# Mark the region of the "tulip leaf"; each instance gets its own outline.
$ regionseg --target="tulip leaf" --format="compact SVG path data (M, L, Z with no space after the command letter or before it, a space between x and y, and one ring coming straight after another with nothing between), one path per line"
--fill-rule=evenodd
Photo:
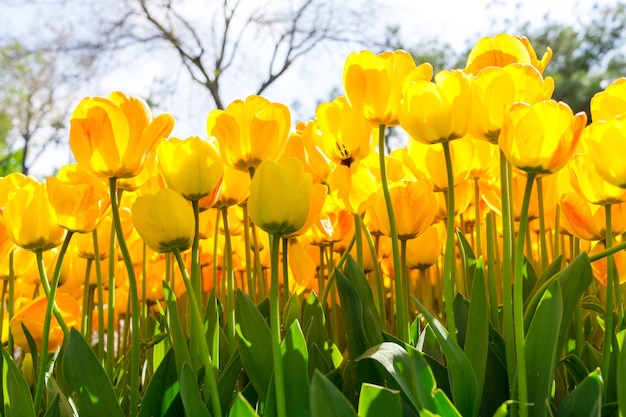
M471 297L471 292L473 289L473 282L477 260L475 255L469 243L460 229L457 229L456 232L458 240L459 240L461 256L463 262L464 270L465 282L466 288L470 297Z
M190 353L184 335L180 319L176 297L167 282L163 281L164 298L167 306L167 310L170 320L170 331L172 347L175 353L175 358L177 375L181 375L183 363L191 363Z
M331 381L318 371L315 371L312 379L310 393L311 417L357 417L356 412L348 400Z
M75 392L80 414L97 417L115 417L124 415L121 409L109 380L91 348L76 329L72 328L70 332L69 339L65 348L63 363L63 373L71 389Z
M197 375L192 370L188 363L183 363L180 379L180 394L185 411L185 415L197 417L210 417L210 414L202 399L197 381Z
M239 350L243 366L253 386L261 398L266 398L271 377L273 370L273 363L271 347L271 331L265 319L247 296L242 291L238 291L236 298L236 328L238 339Z
M476 416L479 410L480 402L479 392L477 386L477 378L470 360L460 347L450 338L444 326L413 296L411 297L430 325L440 345L448 364L448 372L453 400L456 407L464 416Z
M359 417L399 416L402 416L402 406L400 392L383 387L367 383L364 383L361 388L358 407L358 411Z
M238 350L236 350L231 357L228 362L220 373L218 381L218 389L220 400L220 404L230 404L234 393L236 385L242 370L242 361Z
M235 417L259 417L252 407L240 392L236 397L231 408L230 407L229 416Z
M560 405L556 413L556 417L574 416L589 417L600 417L602 408L602 380L599 368L591 373L570 392Z
M619 410L626 410L626 330L623 330L618 333L617 337L620 350L617 359L617 392L618 406Z
M56 402L56 415L60 417L72 417L74 415L69 402L67 398L59 386L57 382L54 377L50 376L47 381L46 385L48 398L54 398ZM52 409L52 405L49 405L46 414Z
M286 411L289 416L297 416L310 414L309 405L309 397L308 354L306 342L298 321L296 319L289 328L281 345L281 352L284 372L284 379L286 406Z
M437 415L441 416L452 417L463 417L460 413L455 407L450 400L441 389L436 389L433 394L433 398L437 412Z
M532 416L545 416L547 412L546 399L550 398L550 392L557 360L557 354L558 334L563 314L563 302L560 282L556 279L543 294L529 327L525 341L526 347L525 355L526 359L526 369L529 403L534 405Z
M2 390L4 394L4 415L8 416L23 417L35 417L36 415L29 386L26 380L7 351L3 347L2 352L3 365L2 368Z
M180 394L180 388L178 374L176 367L175 349L170 349L166 354L153 375L143 397L139 417L161 416L166 417L172 417L182 415L184 412L183 405Z

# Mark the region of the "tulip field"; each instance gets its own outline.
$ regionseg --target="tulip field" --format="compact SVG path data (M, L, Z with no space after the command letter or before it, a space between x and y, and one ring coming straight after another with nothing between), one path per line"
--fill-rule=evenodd
M75 161L44 181L14 173L0 178L1 370L0 415L11 416L377 417L426 416L501 417L626 416L626 329L623 285L626 273L626 78L617 79L591 97L590 114L573 112L567 103L552 100L555 82L543 73L554 52L536 51L525 37L501 34L478 40L468 55L465 67L438 72L428 63L416 63L407 51L350 53L336 82L343 81L343 95L320 105L311 121L293 121L288 107L255 95L231 102L225 109L207 110L206 135L183 138L170 137L176 121L170 113L154 115L143 99L117 91L105 97L88 97L77 103L70 119L69 142ZM406 146L388 151L388 137L399 132L409 138Z

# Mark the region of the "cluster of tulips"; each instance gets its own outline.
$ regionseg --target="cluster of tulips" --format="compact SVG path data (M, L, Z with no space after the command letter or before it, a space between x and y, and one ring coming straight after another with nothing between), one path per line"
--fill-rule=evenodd
M547 406L535 402L535 387L529 368L533 361L525 313L531 297L526 281L546 273L546 286L582 252L592 253L594 280L583 288L605 314L587 327L597 334L584 336L582 303L577 303L576 322L566 351L581 354L585 345L594 345L604 380L618 379L617 391L625 389L615 368L623 313L621 279L626 277L621 235L626 232L626 78L617 80L591 99L591 119L584 113L574 114L566 103L553 101L554 79L542 75L552 56L550 48L539 58L526 38L502 34L481 39L470 52L465 68L435 73L429 63L418 65L406 51L350 53L342 72L345 95L319 105L313 120L292 124L288 107L254 95L208 114L206 137L170 138L175 119L167 113L154 117L144 100L120 93L82 99L71 116L70 145L76 161L43 182L16 173L0 178L0 271L2 283L0 308L4 366L14 360L33 392L32 405L36 413L51 405L49 372L75 328L90 345L112 385L124 380L118 400L132 417L139 413L148 379L149 350L168 343L176 352L176 370L182 386L189 368L212 415L226 415L229 404L219 404L220 356L232 357L243 341L236 313L242 292L254 305L268 299L271 342L272 402L278 417L290 416L289 388L281 354L291 302L315 293L327 313L330 338L340 353L350 345L344 330L355 323L338 324L338 311L352 307L337 295L336 275L351 257L366 275L372 293L376 318L396 343L416 346L416 338L428 325L445 334L448 342L460 346L456 294L469 298L478 278L486 285L484 305L490 326L503 335L512 415L546 415ZM386 154L387 134L401 128L410 138L408 145ZM453 403L465 415L478 415L480 400L463 412L459 386L452 386ZM469 276L467 249L473 250L476 269L486 274ZM206 316L217 307L218 319L211 328ZM619 394L603 387L604 404ZM5 407L14 397L4 388ZM422 413L429 407L420 402L415 411ZM435 316L446 328L424 318ZM155 329L167 329L157 341Z

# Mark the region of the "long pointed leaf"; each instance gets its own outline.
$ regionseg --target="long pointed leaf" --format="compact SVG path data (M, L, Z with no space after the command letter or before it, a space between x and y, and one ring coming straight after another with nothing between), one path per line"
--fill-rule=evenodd
M5 400L8 404L4 405L7 416L24 417L35 417L36 415L30 390L27 382L6 350L2 349L3 370L2 381L2 385L5 396Z
M210 417L210 414L202 399L197 382L197 375L192 370L189 364L184 363L182 368L180 380L180 393L183 405L185 410L185 414L189 416L200 417Z
M284 377L286 404L286 411L289 416L305 416L310 414L309 397L308 355L306 342L302 333L298 320L294 320L289 328L281 345L281 351L283 367L286 371Z
M576 416L587 417L600 417L602 408L602 379L600 375L599 368L586 377L563 401L557 410L556 417Z
M372 384L366 383L362 385L360 393L358 411L360 417L400 416L402 415L402 406L400 392Z
M318 371L316 371L312 379L310 394L311 412L311 417L357 417L356 412L350 403L336 387L334 384Z
M475 372L477 384L477 394L478 398L482 398L489 343L489 315L485 282L484 275L484 265L481 257L477 263L475 268L471 300L470 304L467 335L465 339L465 352Z

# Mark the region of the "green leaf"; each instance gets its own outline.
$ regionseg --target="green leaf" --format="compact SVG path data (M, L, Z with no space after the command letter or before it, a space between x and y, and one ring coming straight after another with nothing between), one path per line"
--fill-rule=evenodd
M70 332L69 339L65 348L63 363L63 373L69 385L76 395L80 415L99 417L120 417L124 416L110 382L103 369L91 348L76 329L72 328Z
M620 350L618 355L617 376L617 388L618 408L624 413L626 413L626 330L623 330L618 333L617 338Z
M220 373L218 381L218 390L221 404L230 404L234 395L237 382L242 370L242 361L238 350L235 351L228 362Z
M576 416L581 417L600 417L602 408L602 379L598 368L585 378L563 401L557 410L556 417Z
M476 374L470 361L467 356L463 351L449 336L444 326L412 295L412 298L430 325L437 338L448 364L448 371L453 400L455 405L462 415L467 416L473 416L477 415L480 404L480 399L477 384Z
M350 403L336 387L334 384L318 371L313 374L310 393L311 417L357 417L356 412Z
M30 390L27 382L8 353L3 347L2 351L3 367L2 384L4 395L5 405L4 415L12 417L35 417L36 415Z
M282 328L288 329L296 319L300 318L300 308L302 300L301 296L296 293L292 293L289 298L283 309L282 316Z
M156 370L144 394L139 415L139 417L161 416L166 417L173 417L182 415L184 412L183 404L180 395L180 388L174 349L170 349L165 355L159 366Z
M464 267L464 273L466 286L466 290L471 291L467 294L471 297L474 285L473 286L473 281L475 278L475 270L477 261L474 253L469 243L460 229L456 230L457 237L459 241L461 255Z
M271 334L270 329L266 321L259 311L252 302L243 292L239 290L236 297L236 329L238 338L239 350L243 366L252 384L261 398L266 398L273 369L273 363L271 347Z
M526 369L528 392L528 402L535 405L531 411L533 416L545 416L547 411L546 402L550 395L557 358L557 352L558 334L563 313L563 300L559 281L555 279L544 293L530 324L525 341L526 347L525 355L526 359Z
M55 377L50 376L47 381L46 385L48 398L54 398L56 402L57 413L53 415L57 415L61 417L73 417L74 415L68 400L65 395L62 391L54 378ZM52 405L48 405L48 410L51 410Z
M400 392L372 384L364 383L361 388L359 400L358 411L359 417L373 417L388 416L393 417L402 415L402 406Z
M175 358L177 375L180 375L182 371L182 367L184 363L191 363L191 359L186 340L184 336L183 330L179 314L176 296L169 286L167 282L163 281L164 296L170 321L170 331L172 348L175 353Z
M258 417L258 415L251 406L245 398L240 392L235 399L231 408L229 412L229 417Z
M482 398L489 345L489 314L487 298L487 293L484 275L484 265L481 257L476 265L473 282L472 295L469 311L469 316L467 328L467 334L470 336L465 338L465 352L475 372L477 385L477 398Z
M197 417L210 417L210 414L202 399L197 381L197 375L192 370L188 363L184 363L182 369L180 379L180 394L185 411L185 415Z
M289 416L305 416L310 414L309 399L308 355L306 341L299 324L298 320L294 320L289 328L281 345L281 352L284 372L284 379L286 406L286 411Z
M435 404L432 398L432 394L437 386L432 372L421 352L411 348L407 351L398 344L390 342L385 342L370 349L358 359L361 360L368 358L377 361L392 377L400 387L403 393L417 411L428 410L435 412L436 410Z
M452 417L462 417L462 416L449 399L441 389L436 389L433 394L433 398L435 403L436 411L437 415L441 416Z

